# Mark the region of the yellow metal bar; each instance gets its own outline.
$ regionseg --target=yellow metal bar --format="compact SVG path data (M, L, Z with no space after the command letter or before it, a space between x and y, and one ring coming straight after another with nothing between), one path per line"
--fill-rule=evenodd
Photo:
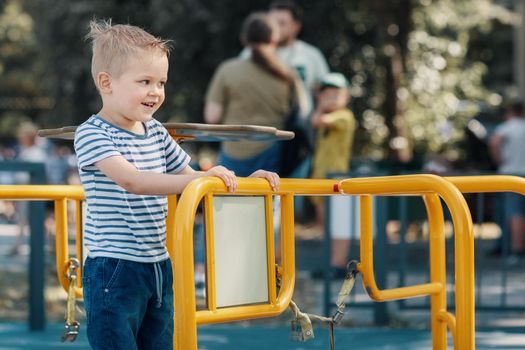
M207 301L208 310L215 311L217 307L216 300L216 287L215 264L215 249L214 251L215 243L214 221L213 202L213 194L206 194L205 197L204 207L205 223L205 238L206 252L206 273L207 295L206 294Z
M175 240L174 242L175 232L174 234L175 226L175 215L177 204L177 195L168 195L168 210L166 218L166 247L171 259L173 256L174 252L174 248Z
M260 305L249 305L230 307L225 307L214 311L208 310L198 310L196 320L198 325L219 323L242 320L277 316L288 308L288 304L281 310L278 306L269 304L262 304Z
M278 297L273 299L270 293L270 304L239 306L222 308L219 310L202 310L197 312L196 317L197 324L207 324L234 321L250 318L272 317L278 315L286 310L293 294L295 283L295 244L293 232L294 226L293 195L283 195L281 199L281 239L283 248L282 263L282 271L281 286ZM268 267L269 273L269 287L275 294L275 259L272 253L270 259L273 263ZM273 241L273 227L268 222L267 231L271 231L271 237L266 236ZM270 209L266 208L267 216ZM268 247L274 245L269 242Z
M175 227L175 215L177 204L177 195L169 195L167 199L168 201L168 212L166 218L166 247L171 260L173 263L173 257L175 253L175 241L174 239L175 235L174 231ZM177 289L177 287L174 279L172 287L174 295ZM176 339L174 334L173 339L174 344L176 344ZM174 316L174 322L175 320L175 314ZM174 349L178 349L175 346Z
M80 200L84 199L84 192L82 186L72 185L0 185L0 198L4 199L21 200L31 201L32 200L49 200L62 199L64 198Z
M174 248L176 243L174 239L175 235L175 216L177 205L177 195L169 195L167 199L168 199L168 210L166 218L166 247L168 251L170 257L172 260L175 253L175 249Z
M195 312L195 294L193 276L193 259L192 234L194 217L198 204L205 194L211 193L227 195L225 185L217 178L202 178L189 184L182 196L176 213L175 250L173 255L174 281L176 288L175 303L176 315L175 337L177 349L196 349L196 323L211 323L277 315L286 308L293 292L295 273L293 229L293 195L330 195L339 191L345 194L366 194L362 197L363 211L363 248L361 269L364 273L365 282L373 297L379 300L386 300L431 294L433 322L433 345L439 349L446 345L445 322L456 337L455 342L458 349L474 349L474 306L473 241L472 223L466 203L459 190L446 180L432 175L408 175L393 177L345 180L336 184L331 180L282 180L280 190L274 194L282 196L282 233L281 237L282 255L282 285L276 300L267 304L225 308ZM431 231L431 282L426 284L380 291L375 284L373 272L373 251L371 219L371 197L366 195L393 195L408 194L423 195L429 216ZM456 235L456 288L457 326L452 325L450 315L446 313L443 219L440 203L434 194L440 195L451 211ZM272 193L269 185L262 179L239 179L238 189L235 195L252 195ZM208 270L214 270L214 266L208 266Z
M362 272L363 282L366 290L371 298L377 301L386 301L419 296L423 296L440 293L443 289L443 285L436 283L430 283L385 290L379 290L376 283L375 279L373 259L373 225L372 220L373 216L372 209L372 197L369 195L362 195L360 198L360 209L361 241L360 254L361 262L358 269Z
M281 280L281 284L275 305L277 310L275 314L279 314L287 308L292 297L295 285L295 247L294 224L293 194L286 194L281 196L281 265L282 269Z
M67 199L79 201L84 199L84 192L82 186L62 185L0 185L0 199L21 200L29 201L38 200L51 200L55 201L56 239L56 257L57 275L60 283L66 292L69 288L69 280L67 279L66 272L69 266L68 237ZM82 288L76 288L76 297L82 298ZM77 286L81 287L81 282L79 277Z
M238 178L238 183L239 185L234 195L239 194L245 195L254 194L263 194L270 193L273 195L292 194L297 195L331 195L338 194L336 187L340 181L332 179L281 179L279 189L279 191L272 191L266 180L250 178Z
M525 196L525 178L517 176L503 175L493 175L491 176L467 176L445 177L445 179L453 184L463 193L476 193L499 192L514 192ZM455 348L461 348L463 340L460 337L461 332L464 327L463 322L457 322L451 314L443 312L440 316L447 324L453 335ZM458 256L457 253L455 258L457 263ZM468 257L469 260L474 258ZM474 293L473 288L471 293Z
M474 303L473 244L472 223L463 198L459 192L443 179L430 175L410 175L405 176L346 180L337 183L331 180L282 179L279 192L272 192L267 182L261 179L239 179L238 195L265 195L270 199L269 193L281 196L282 285L277 296L270 286L268 304L215 309L212 302L212 309L195 313L195 294L193 276L193 223L197 205L204 195L211 196L210 192L227 195L225 185L217 178L200 179L189 185L184 195L185 201L176 212L177 200L175 196L168 196L167 237L167 248L171 256L174 272L175 319L176 323L174 338L176 349L196 349L196 323L212 323L249 318L275 316L286 309L293 293L295 278L295 258L293 228L293 195L332 195L340 191L346 194L366 194L362 197L363 209L363 262L360 266L371 295L378 300L386 300L431 294L433 339L434 348L442 349L446 341L443 330L446 323L453 334L455 347L461 349L473 349L475 345L474 338ZM412 194L423 195L429 216L431 231L431 282L426 284L378 291L373 274L373 252L370 197L366 195L378 194L387 195ZM32 185L28 186L16 186L2 185L0 189L0 198L20 200L55 200L55 209L57 228L57 272L60 283L67 290L69 283L65 274L69 261L68 244L67 199L77 200L77 257L82 257L80 206L84 193L81 186ZM456 251L456 305L457 320L446 310L444 256L444 239L442 233L442 215L439 201L433 193L439 194L450 208L454 222ZM464 192L495 192L512 191L525 195L525 179L512 176L452 177L445 179ZM272 229L269 224L267 231L269 286L275 285L273 266L275 259L272 255L274 248ZM214 279L208 297L215 298ZM209 277L214 275L214 264L207 267ZM267 204L266 213L268 220L272 213ZM77 287L77 296L82 297L81 289Z
M447 331L446 324L437 316L442 312L447 310L446 289L446 257L443 209L439 197L433 194L428 194L423 196L424 201L426 208L430 234L429 244L430 256L430 279L431 283L438 283L442 287L439 293L435 293L430 296L431 300L431 324L432 332L433 350L446 350L447 342Z
M432 175L406 175L400 176L348 179L341 181L338 185L338 190L345 194L363 194L388 195L436 193L444 200L450 210L454 226L455 238L455 267L457 339L458 348L464 350L470 350L475 348L475 316L474 253L474 241L472 221L469 210L464 198L458 189L445 179ZM379 297L388 298L393 298L413 296L423 292L420 288L424 287L424 292L429 294L436 293L444 287L439 283L431 283L423 286L417 286L415 290L410 287L401 288L385 291L375 292ZM370 274L366 278L372 285L370 265L365 262L363 264L364 274ZM366 259L361 255L362 261Z
M67 211L67 199L57 199L55 202L56 241L56 255L57 277L60 283L65 290L68 290L69 285L69 281L66 274L69 259L68 244L68 234Z
M186 188L182 194L175 214L174 237L174 251L172 255L173 280L174 284L174 305L175 311L174 348L182 350L197 349L196 317L195 312L196 308L194 278L193 243L193 227L195 214L199 203L206 192L208 186L200 182L192 181Z
M444 178L454 184L461 192L466 193L499 192L513 192L525 195L525 178L517 176L503 175L494 175L492 176L468 176L446 177Z
M440 321L445 323L450 331L452 336L454 347L454 349L460 349L458 346L457 342L456 327L456 320L454 316L449 312L447 312L443 310L438 313L437 317Z
M269 194L281 196L281 212L282 216L281 227L282 265L282 284L274 303L227 308L214 311L195 311L194 267L193 258L193 223L198 204L205 194L211 193L223 195L229 195L223 182L217 178L201 178L191 182L186 188L181 197L176 213L175 239L176 243L173 256L174 282L177 287L175 291L175 349L196 349L197 343L196 328L197 324L221 322L242 319L275 316L283 312L287 308L292 296L295 283L295 262L293 200L293 194L308 194L327 195L334 194L335 180L305 180L283 179L278 192L273 192L267 181L262 179L238 179L238 187L235 195L265 195Z
M267 261L268 285L269 288L268 293L268 299L270 304L274 305L276 302L276 283L275 256L274 233L273 210L273 201L271 195L265 195L265 211L267 227L266 228L266 239Z
M76 239L75 243L76 251L76 255L79 262L80 266L77 272L77 287L81 289L82 287L82 283L83 265L84 261L83 256L83 219L82 200L75 200L76 216Z

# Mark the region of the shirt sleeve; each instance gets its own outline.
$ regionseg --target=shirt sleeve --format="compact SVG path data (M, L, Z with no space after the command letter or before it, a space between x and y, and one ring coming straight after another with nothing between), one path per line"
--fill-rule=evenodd
M164 145L166 161L166 173L176 174L183 170L190 162L191 158L173 139L169 133L164 128Z
M507 135L509 127L510 124L508 122L504 122L502 123L496 127L493 133L495 135L501 136L503 137Z
M93 125L82 125L77 131L75 135L74 144L75 151L78 159L78 166L80 171L96 171L95 163L109 157L121 155L111 138L105 130Z
M326 115L326 122L329 123L329 128L341 130L347 129L353 131L355 127L355 119L352 112L348 110L341 110L330 113Z

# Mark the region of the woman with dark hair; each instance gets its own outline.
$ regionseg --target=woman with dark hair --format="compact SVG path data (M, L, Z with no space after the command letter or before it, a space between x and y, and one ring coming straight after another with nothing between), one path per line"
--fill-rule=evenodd
M249 58L232 58L222 63L217 69L208 88L205 109L205 122L214 124L219 123L234 125L253 125L270 126L282 129L294 105L302 106L305 99L302 84L293 71L281 62L276 53L279 37L278 26L266 13L253 13L245 20L242 27L241 40L244 46L249 47L252 53ZM247 176L255 169L265 169L271 171L278 171L280 152L280 142L256 142L241 141L237 142L223 142L218 163L234 171L237 176Z

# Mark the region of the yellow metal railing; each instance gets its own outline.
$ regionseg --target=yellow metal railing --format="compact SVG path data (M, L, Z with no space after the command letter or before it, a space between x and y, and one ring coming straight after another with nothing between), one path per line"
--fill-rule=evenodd
M193 264L193 223L198 204L203 199L208 206L214 195L228 195L225 186L219 179L207 178L196 180L189 185L182 194L176 214L175 244L172 256L175 290L175 349L197 349L197 324L221 322L250 318L274 316L284 311L289 304L294 288L293 195L332 195L340 193L350 195L361 195L361 260L360 269L369 294L374 300L382 301L427 295L431 296L432 329L434 349L446 349L446 327L450 329L457 349L474 349L474 289L473 234L472 221L464 198L456 187L442 178L431 175L409 175L404 176L350 179L341 181L325 180L282 179L279 191L273 192L266 181L258 179L239 179L238 189L235 195L277 195L282 197L281 214L282 225L281 233L283 281L275 302L271 297L268 304L255 305L216 309L214 301L215 288L213 277L208 283L208 310L196 311ZM379 290L375 282L373 270L372 214L371 195L400 195L415 194L423 196L431 228L431 260L430 283L386 290ZM456 235L456 259L456 279L457 297L456 318L446 310L446 279L444 223L443 212L439 198L443 199L452 213ZM207 225L207 246L211 245L213 238ZM213 264L208 264L207 276L214 276ZM208 254L214 254L208 248Z
M491 176L465 176L445 177L446 180L450 182L455 186L463 193L483 193L506 192L514 192L525 196L525 180L523 177L506 175L493 175ZM446 315L441 315L442 319L448 323L452 323L455 321ZM474 294L474 289L472 288L471 293ZM456 305L459 301L456 298ZM457 262L457 253L455 259ZM456 273L456 282L458 277Z
M463 193L476 193L499 192L514 192L525 196L525 180L523 177L506 175L494 175L492 176L464 176L446 177L444 178L452 183Z
M60 185L0 185L0 199L7 200L22 200L29 201L33 200L44 201L54 201L55 205L56 235L56 256L57 276L59 281L63 288L67 291L69 287L69 281L67 275L67 271L69 267L68 234L67 200L75 200L77 211L76 223L77 222L76 234L77 240L77 256L82 264L82 239L81 202L84 198L84 192L82 186ZM82 269L79 269L79 275L76 293L77 297L82 297L82 289L80 274Z
M288 307L294 290L295 276L293 197L297 195L359 195L361 199L361 262L359 266L366 289L373 300L382 301L421 296L431 296L431 308L433 348L437 350L446 349L446 330L450 329L456 349L475 350L474 287L474 261L472 221L466 204L461 192L516 192L525 195L525 179L511 176L439 177L431 175L408 175L384 177L348 179L342 181L326 180L282 179L279 191L273 192L266 181L261 179L239 179L237 193L228 193L222 181L217 178L201 178L190 183L178 200L176 196L168 196L167 245L173 263L175 319L174 348L187 350L196 349L197 343L196 325L254 318L277 316ZM267 224L268 302L263 304L218 308L216 304L213 240L213 215L209 209L205 212L207 244L207 310L196 311L193 254L193 226L198 205L203 199L205 207L212 208L214 195L264 196L267 221L272 219L271 204L274 196L281 197L281 285L277 291L274 267L275 261L273 236L271 220ZM430 229L430 282L424 284L381 290L376 285L374 274L372 226L372 200L373 195L422 195L427 211ZM55 202L57 275L61 285L67 292L69 284L66 273L69 266L67 201L72 200L76 202L77 236L76 255L82 263L82 224L81 201L85 198L82 186L27 185L23 186L0 186L0 198L19 200L51 200ZM456 305L455 316L447 310L444 221L440 198L446 203L452 216L455 235L455 283ZM77 296L82 297L81 283L78 277Z
M361 262L360 267L365 287L372 298L377 301L384 301L426 295L431 295L431 310L433 349L446 349L446 325L448 326L453 337L455 349L475 349L474 251L474 238L472 221L468 207L462 195L457 188L443 178L432 175L407 175L361 179L350 179L341 181L338 186L341 193L361 196ZM372 210L371 195L398 195L401 194L422 195L427 211L430 229L430 283L379 291L375 281L373 267ZM444 219L439 197L446 203L452 216L455 234L455 255L456 317L447 311L446 302L446 279Z
M194 280L193 247L193 225L198 204L204 199L204 206L210 208L213 194L230 195L221 180L217 178L201 178L190 183L180 197L175 217L175 243L170 252L174 271L175 323L174 345L178 349L196 349L197 343L196 325L252 318L269 317L278 315L288 308L294 289L295 277L293 194L324 195L334 194L335 180L282 180L279 191L273 191L265 179L238 179L238 187L234 195L262 195L266 197L266 219L271 218L271 195L281 196L281 241L282 257L281 284L278 295L276 291L273 251L268 255L269 297L268 303L216 309L215 298L215 288L213 260L211 225L207 225L207 261L208 291L207 295L208 310L196 311ZM267 239L271 240L273 236L273 225L267 221ZM211 222L211 214L207 213L207 222ZM274 247L270 240L267 247Z

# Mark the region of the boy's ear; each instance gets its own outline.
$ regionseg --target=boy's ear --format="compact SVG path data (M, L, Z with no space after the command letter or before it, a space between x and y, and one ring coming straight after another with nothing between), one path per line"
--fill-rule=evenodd
M106 72L99 72L96 77L97 86L100 92L103 93L111 93L112 89L111 88L111 76Z

